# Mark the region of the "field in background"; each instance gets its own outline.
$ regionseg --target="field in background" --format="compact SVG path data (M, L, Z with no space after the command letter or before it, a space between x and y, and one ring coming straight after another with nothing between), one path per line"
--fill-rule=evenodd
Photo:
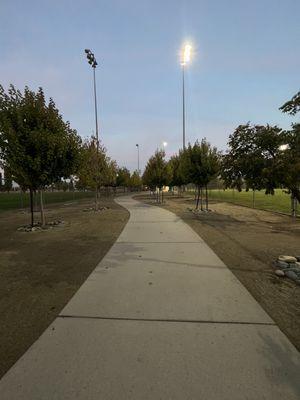
M11 209L20 209L29 207L29 193L16 192L12 192L8 193L4 192L5 193L0 193L0 211L3 211ZM46 207L48 204L64 202L77 200L85 198L90 198L94 196L94 192L69 191L71 192L57 191L55 192L44 192L44 202ZM36 195L34 201L37 207L39 201Z
M290 214L291 210L291 202L290 195L286 194L282 189L276 189L275 194L273 195L266 195L264 191L255 191L254 196L254 204L255 208ZM209 189L209 198L212 200L224 201L250 207L253 207L253 193L251 190L247 192L244 189L241 193L236 190L229 189L225 190L221 189ZM298 205L298 214L300 217L300 205Z

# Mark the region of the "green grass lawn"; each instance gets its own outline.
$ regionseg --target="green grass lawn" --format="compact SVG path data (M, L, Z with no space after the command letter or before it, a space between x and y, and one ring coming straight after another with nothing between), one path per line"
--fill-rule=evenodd
M255 198L254 202L255 208L280 212L290 214L291 210L291 203L290 196L280 189L276 189L275 194L273 195L266 195L264 191L255 191ZM218 189L212 190L212 188L209 192L209 198L215 200L230 202L241 205L252 207L253 205L253 192L251 191L246 192L245 190L239 192L236 190L227 189L227 190ZM300 206L298 203L298 215L300 215Z
M8 193L0 193L0 211L4 211L10 209L20 209L29 207L29 193L12 192ZM78 200L84 198L90 198L94 196L94 192L68 192L59 191L55 192L44 192L44 202L46 207L49 204L61 202L65 202ZM39 202L38 196L35 195L34 204L38 204Z

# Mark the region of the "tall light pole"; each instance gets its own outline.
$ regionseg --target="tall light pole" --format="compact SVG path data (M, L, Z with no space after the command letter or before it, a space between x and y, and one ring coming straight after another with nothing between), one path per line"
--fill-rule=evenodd
M97 153L99 149L99 143L98 124L97 104L96 81L95 72L95 71L97 64L98 66L94 53L92 53L90 49L85 49L85 52L87 57L88 63L92 66L93 72L93 80L94 94L94 98L95 118L96 133L97 147Z
M140 177L140 166L139 168L140 161L139 148L139 144L136 144L137 149L138 163L138 174Z
M189 44L185 44L182 50L181 58L182 74L182 125L183 123L182 127L183 133L182 131L183 137L183 149L185 149L186 135L186 123L185 118L186 120L185 103L185 66L190 62L191 58L192 46Z
M96 136L96 142L97 156L96 160L98 160L99 148L99 143L98 124L97 103L96 82L95 71L97 64L98 66L94 53L92 53L90 49L85 49L85 51L88 62L91 66L93 70L93 77L94 97L95 116ZM99 184L98 175L96 178L95 203L95 211L98 211ZM97 163L96 166L97 168Z

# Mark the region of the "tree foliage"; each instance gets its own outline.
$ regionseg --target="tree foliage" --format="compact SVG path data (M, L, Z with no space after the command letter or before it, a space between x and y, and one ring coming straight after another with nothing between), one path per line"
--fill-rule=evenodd
M295 115L296 113L300 111L300 91L295 95L293 96L291 100L290 100L285 103L279 108L282 112L287 113L291 115Z
M127 187L127 189L130 185L130 171L125 167L120 167L122 168L118 168L116 181L116 185L120 187Z
M170 178L169 185L172 187L180 187L186 183L186 178L182 172L180 166L183 154L181 150L178 155L176 154L171 157L168 163L169 169Z
M186 182L194 184L197 188L196 208L198 208L200 196L201 194L201 210L202 208L202 189L206 188L206 208L208 208L208 202L207 187L208 183L216 177L219 171L219 163L220 155L216 147L212 147L210 143L204 138L200 143L197 140L194 145L189 144L187 148L184 151L181 158L180 169L181 173L185 178Z
M42 190L48 185L67 177L76 171L79 163L79 147L81 141L75 130L71 129L69 122L64 122L52 98L47 104L42 87L36 93L26 87L23 94L11 84L7 93L0 84L0 157L4 166L11 175L12 179L19 184L23 190L27 189L31 191Z
M277 164L277 160L280 153L280 146L285 140L282 130L276 126L265 126L255 125L253 126L249 124L238 126L232 135L230 135L228 144L229 149L222 159L221 175L226 187L237 188L240 192L243 186L247 189L257 190L266 189L266 193L274 193L274 189L278 187Z
M131 174L130 179L130 186L133 190L137 190L141 189L142 185L142 180L140 176L138 171L136 170Z

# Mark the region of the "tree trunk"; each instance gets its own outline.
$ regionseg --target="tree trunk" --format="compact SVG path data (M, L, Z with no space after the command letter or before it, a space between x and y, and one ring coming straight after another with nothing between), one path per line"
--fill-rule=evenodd
M43 190L41 190L43 189L39 190L40 204L40 208L41 222L41 226L44 227L46 225L44 209L43 200Z
M96 186L95 195L95 211L98 211L98 186Z
M33 202L33 191L34 190L30 189L30 204L31 220L31 224L32 228L34 224L34 217Z
M164 201L163 191L162 189L162 205Z
M200 192L200 186L198 186L196 200L196 209L197 211L199 206Z
M201 186L200 191L201 195L201 199L200 203L201 211L203 211L203 190Z
M208 194L207 185L205 185L205 189L206 201L206 211L208 211Z
M291 195L291 215L292 217L296 217L297 213L297 201L296 197L292 194Z
M255 208L255 189L253 189L252 204L252 208Z

